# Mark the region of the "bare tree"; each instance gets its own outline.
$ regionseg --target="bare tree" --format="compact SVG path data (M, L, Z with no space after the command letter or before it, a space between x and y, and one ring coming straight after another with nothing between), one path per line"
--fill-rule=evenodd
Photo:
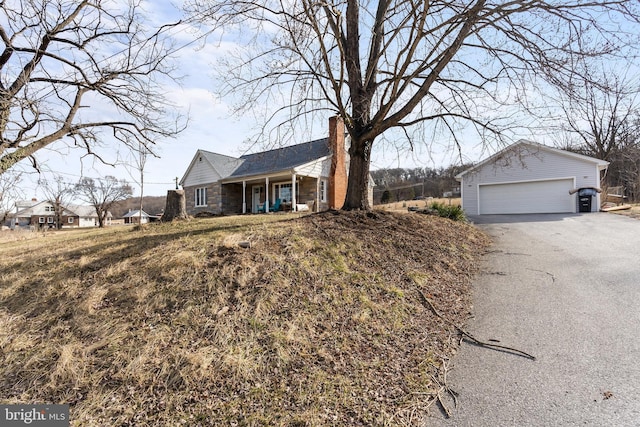
M128 163L130 168L135 168L135 170L137 177L130 171L129 172L134 181L135 182L140 185L139 208L139 220L138 224L142 225L143 202L144 196L144 173L147 161L149 155L154 155L154 153L150 151L144 146L140 145L132 154L132 159Z
M624 132L619 138L620 142L608 171L608 179L615 179L613 185L619 185L624 187L626 196L632 201L636 202L640 201L640 118L636 117L632 122L628 132Z
M504 130L506 114L493 111L501 104L524 104L536 79L573 74L572 61L577 57L613 54L631 43L628 22L637 22L637 4L629 0L584 1L580 0L545 1L533 0L510 2L479 0L468 2L447 1L381 0L377 2L350 0L329 1L239 0L193 0L188 10L218 30L223 41L239 38L243 48L225 56L222 66L224 77L221 95L237 94L247 111L259 105L281 105L270 118L275 126L321 111L330 111L341 116L351 137L349 179L344 209L368 209L367 192L371 153L374 140L395 127L406 135L406 145L413 144L407 129L417 126L449 130L459 148L457 131L462 123L471 124L481 133L490 132L498 136Z
M98 217L99 227L104 227L106 218L111 208L115 202L125 199L133 194L131 186L124 180L119 180L112 176L107 176L97 181L92 178L83 178L76 186L78 197L95 208Z
M559 95L555 101L560 107L560 115L551 118L567 136L566 149L605 160L610 162L604 181L605 186L610 187L621 186L626 188L630 196L635 198L637 194L637 171L640 160L638 145L638 137L640 133L640 84L633 71L618 64L614 67L597 63L584 61L578 66L583 71L567 80L557 79L555 82Z
M624 70L601 67L589 67L590 64L583 64L581 74L572 76L569 81L555 80L559 91L558 102L562 113L556 120L562 124L561 129L568 133L570 144L583 153L604 160L611 161L618 150L625 144L626 136L631 133L638 134L633 128L638 126L636 116L640 109L639 97L640 93L640 82L627 76L634 73Z
M20 183L22 179L22 172L12 172L0 175L0 226L4 224L9 215L16 205L16 203L23 195L23 194L20 188Z
M53 205L54 213L54 221L56 229L61 229L63 226L63 216L65 210L75 195L75 185L67 182L62 176L58 175L52 181L42 180L40 182L42 190L45 196L46 201Z
M95 150L104 134L135 149L139 144L149 149L157 139L174 135L180 130L177 117L172 117L166 109L168 102L158 84L173 72L168 63L171 48L166 41L164 28L148 30L144 26L144 17L140 10L140 0L126 2L102 0L72 2L64 0L8 0L0 3L0 40L4 46L0 56L0 175L21 160L29 158L37 168L34 153L56 141L65 140L69 145L79 147L100 158ZM100 106L100 111L93 112L90 106Z

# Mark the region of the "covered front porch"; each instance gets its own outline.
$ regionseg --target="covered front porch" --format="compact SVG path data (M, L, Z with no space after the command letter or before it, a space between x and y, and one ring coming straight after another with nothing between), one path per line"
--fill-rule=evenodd
M223 201L224 211L228 213L267 213L277 211L319 211L328 209L327 196L327 179L295 173L280 174L247 177L243 179L225 180L222 184Z

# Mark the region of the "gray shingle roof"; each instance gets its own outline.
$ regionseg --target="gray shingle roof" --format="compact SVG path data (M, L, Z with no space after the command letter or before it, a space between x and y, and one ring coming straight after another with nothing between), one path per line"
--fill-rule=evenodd
M328 138L324 138L304 143L253 154L248 154L240 157L241 164L227 177L233 178L285 171L331 154Z
M230 176L237 167L242 164L242 160L237 158L224 155L203 150L200 150L201 153L221 177L224 178Z
M94 207L89 205L68 205L67 207L70 211L74 213L80 217L97 217L97 215L96 211Z

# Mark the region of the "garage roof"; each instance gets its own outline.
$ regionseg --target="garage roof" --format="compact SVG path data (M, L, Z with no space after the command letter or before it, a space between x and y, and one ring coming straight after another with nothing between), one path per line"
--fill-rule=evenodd
M550 152L596 164L597 164L599 170L605 170L609 164L609 162L599 159L551 147L545 145L522 139L489 157L481 162L455 176L456 180L461 181L463 176L499 158L506 152L519 149L524 147L537 149Z

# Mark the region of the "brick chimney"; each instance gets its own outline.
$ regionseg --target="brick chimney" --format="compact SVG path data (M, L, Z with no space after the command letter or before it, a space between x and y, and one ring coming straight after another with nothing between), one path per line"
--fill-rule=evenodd
M338 116L334 116L329 119L329 147L332 153L332 157L328 187L328 200L330 209L340 209L344 204L347 187L347 174L345 160L345 138L344 123L342 118Z

